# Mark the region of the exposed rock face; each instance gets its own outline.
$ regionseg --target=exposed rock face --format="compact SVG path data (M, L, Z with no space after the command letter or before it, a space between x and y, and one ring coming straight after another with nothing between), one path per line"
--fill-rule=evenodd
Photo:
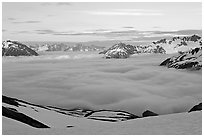
M156 46L149 45L147 46L140 46L142 47L137 46L138 50L139 48L138 53L158 53L165 54L166 52L163 47L162 47L158 45Z
M48 126L28 116L22 113L20 113L16 110L12 108L2 106L2 115L9 118L22 122L29 125L33 127L40 128L49 128Z
M20 104L19 104L17 99L12 98L4 96L2 96L2 115L4 116L18 121L29 125L36 128L49 128L48 126L28 116L22 113L17 111L18 110L13 107L9 107L7 106L12 106L19 107L24 105ZM4 103L5 105L5 106L3 105Z
M169 68L183 69L187 69L198 70L202 68L202 47L198 48L195 48L189 51L184 52L175 56L168 58L161 63L160 66L167 66Z
M169 43L170 45L173 41L174 42L178 40L180 40L180 43L182 45L181 43L183 42L187 43L185 42L190 42L190 41L194 42L198 42L202 40L200 36L193 34L195 35L190 36L178 37L173 37L171 40L163 39L153 42L153 44L154 44Z
M19 42L15 41L7 40L8 41L3 41L2 46L2 56L30 56L35 55L33 56L38 56L38 53L37 53L33 50L25 45Z
M194 107L189 110L189 112L196 111L201 111L202 109L202 103L198 103L200 104L194 106Z
M176 37L173 37L173 38L169 40L165 39L157 40L159 41L152 42L153 45L151 46L159 46L163 47L167 54L182 52L184 52L196 47L201 47L202 45L202 40L200 36L196 35L191 35L193 36Z
M103 51L104 52L100 52L100 54L105 54L105 58L127 58L132 54L136 53L137 50L135 46L129 45L127 45L123 43L119 43L114 45L108 49Z
M153 42L149 45L141 45L139 46L127 45L123 43L119 43L114 45L108 49L101 52L98 54L105 54L105 58L109 58L107 59L114 58L127 58L131 55L137 53L158 53L165 54L180 53L185 52L189 50L198 47L199 49L202 45L202 40L200 36L196 35L191 35L193 36L177 37L173 37L171 40L163 39Z
M140 54L138 53L159 53L164 54L167 52L160 46L154 46L150 45L146 46L138 46L128 45L124 43L119 43L117 44L116 44L106 50L105 50L101 52L99 52L99 54L103 54L105 55L104 57L108 59L113 58L127 58L131 55L136 53Z
M157 116L159 115L151 111L147 110L144 112L143 112L142 116L144 117Z
M167 40L166 39L162 39L155 42L151 42L154 44L167 43Z
M123 111L106 110L99 110L97 111L93 111L89 113L86 115L84 116L87 117L89 119L99 120L104 121L115 122L119 121L123 121L131 119L139 118L141 118L137 116L127 112Z
M166 52L163 47L157 46L155 46L157 47L153 49L153 53L160 53L165 54Z

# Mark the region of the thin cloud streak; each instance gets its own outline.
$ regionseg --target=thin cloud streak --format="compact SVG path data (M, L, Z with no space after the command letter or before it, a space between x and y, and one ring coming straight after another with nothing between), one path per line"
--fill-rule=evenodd
M53 6L51 5L58 6L70 6L72 4L68 2L43 2L42 1L41 6Z
M133 29L135 27L128 26L126 26L124 27L121 28Z
M72 4L68 2L59 2L57 3L56 4L56 5L61 6L70 6Z
M10 18L7 19L10 20L12 21L17 19L15 18L10 17Z
M135 12L89 12L90 14L95 15L106 15L110 16L114 15L119 16L160 16L164 14L160 13L149 13Z
M71 31L58 31L47 29L49 30L35 30L35 33L40 34L48 35L61 36L82 36L103 37L108 39L108 40L112 39L117 40L131 40L135 41L140 40L146 40L151 39L157 37L159 38L166 37L164 38L169 37L183 35L181 36L192 34L192 32L197 32L199 33L203 31L199 30L190 30L172 31L147 31L129 30L108 30L98 29L90 31L83 31L79 32Z
M16 21L11 23L18 24L23 24L26 23L24 24L35 23L40 23L42 21Z
M103 11L86 11L84 12L89 14L96 15L103 15L114 16L112 15L121 16L160 16L164 14L161 11L157 10L141 9L113 9L115 10Z

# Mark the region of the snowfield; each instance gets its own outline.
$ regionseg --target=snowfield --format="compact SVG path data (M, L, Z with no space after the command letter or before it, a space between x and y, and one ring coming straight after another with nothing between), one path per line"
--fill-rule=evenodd
M78 118L68 118L64 115L61 115L61 119L58 119L59 120L56 124L60 122L63 124L67 122L67 125L71 125L74 123L74 127L62 127L43 129L37 129L17 121L4 117L2 119L2 131L3 135L50 135L89 135L106 135L104 134L113 135L169 135L202 135L202 112L192 112L190 113L182 113L165 115L153 117L139 119L135 119L127 121L119 122L115 123L96 121L86 119ZM53 116L59 118L59 116Z
M98 52L50 52L43 53L36 57L3 57L2 62L2 85L3 95L13 97L36 104L54 106L68 109L79 108L96 110L100 109L117 110L125 111L136 115L141 116L144 111L149 110L163 116L158 116L149 118L137 119L121 122L114 123L95 121L90 119L72 118L68 119L63 115L56 115L62 120L56 122L58 128L44 129L37 129L3 117L3 134L201 134L202 123L201 112L183 113L188 111L195 105L202 102L202 70L194 71L170 69L159 65L162 61L173 55L163 54L152 54L134 55L127 59L112 59L108 60L101 57L104 55L99 55ZM68 128L61 128L61 122L70 125L75 122L74 127ZM45 123L47 113L45 113Z

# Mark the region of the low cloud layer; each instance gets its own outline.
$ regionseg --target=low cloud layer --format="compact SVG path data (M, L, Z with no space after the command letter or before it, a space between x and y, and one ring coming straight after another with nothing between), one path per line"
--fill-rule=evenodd
M70 6L72 4L68 2L43 2L42 1L41 6Z
M202 101L202 79L201 72L191 72L184 70L169 69L165 67L158 66L159 63L165 59L168 55L154 55L148 56L138 55L125 60L121 59L116 59L108 60L101 58L103 56L96 53L91 54L75 53L62 53L64 54L54 55L50 54L37 57L23 57L15 58L9 57L3 58L2 72L3 78L2 82L3 94L25 100L31 102L43 105L51 105L70 109L78 107L96 109L105 109L124 110L139 115L143 112L148 109L157 113L162 114L175 113L187 111L194 105Z

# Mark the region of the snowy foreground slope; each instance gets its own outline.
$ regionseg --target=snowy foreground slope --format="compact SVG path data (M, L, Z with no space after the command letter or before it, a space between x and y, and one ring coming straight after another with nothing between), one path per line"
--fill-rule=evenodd
M65 128L60 128L38 129L28 126L17 121L12 120L8 118L3 117L2 120L3 124L2 129L3 127L3 135L10 134L10 135L14 134L17 135L24 134L22 135L31 134L51 134L55 135L66 134L74 134L78 135L82 134L84 135L93 134L97 135L102 134L110 134L114 135L118 134L127 135L135 134L137 135L142 134L146 135L163 134L168 135L166 134L177 135L181 134L196 135L201 135L202 133L202 113L200 112L194 112L190 113L182 113L166 115L141 119L137 119L129 121L113 123L93 121L85 119L67 118L66 119L68 125L75 123L74 127L69 128L63 127ZM65 116L61 115L61 119L65 120Z
M51 107L46 106L46 107L29 103L19 100L3 96L3 122L3 131L2 129L4 135L9 134L173 134L202 134L202 124L201 111L187 113L181 113L150 117L148 118L142 118L136 117L133 119L126 121L109 122L101 120L96 120L90 119L86 117L81 117L76 113L74 115L70 112L78 112L80 110L73 110L67 111L60 109L54 109ZM112 114L114 117L113 111L101 111L100 115L108 116L108 114ZM41 126L32 121L34 120L43 123L44 127L39 128ZM117 112L116 116L119 114L122 116L124 116L126 112ZM16 121L15 119L15 115L20 115ZM5 114L5 109L8 111ZM107 117L100 116L106 119ZM23 123L27 121L28 124ZM39 127L33 127L37 125ZM96 111L96 116L98 115ZM33 119L31 120L27 118ZM20 121L23 120L24 122ZM123 113L123 115L120 114Z

